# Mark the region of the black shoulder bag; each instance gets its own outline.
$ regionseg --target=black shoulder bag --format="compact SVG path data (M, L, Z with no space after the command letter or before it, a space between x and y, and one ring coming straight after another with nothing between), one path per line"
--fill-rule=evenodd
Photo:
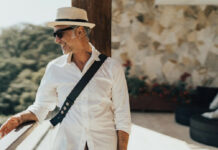
M100 54L99 57L100 57L100 61L95 61L88 70L83 76L67 97L63 105L55 117L53 117L50 121L53 126L55 126L59 123L61 123L64 118L77 97L78 97L81 92L91 79L100 67L104 62L106 60L107 56L103 54Z

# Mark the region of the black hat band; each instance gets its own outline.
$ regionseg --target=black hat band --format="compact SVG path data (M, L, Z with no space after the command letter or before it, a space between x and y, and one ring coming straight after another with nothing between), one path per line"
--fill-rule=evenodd
M80 22L89 22L87 20L79 19L57 19L54 21L67 21Z

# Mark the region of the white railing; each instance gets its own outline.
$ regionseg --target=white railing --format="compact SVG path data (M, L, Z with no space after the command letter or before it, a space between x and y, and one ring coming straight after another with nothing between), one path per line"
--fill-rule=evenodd
M0 140L0 150L41 150L44 145L43 141L48 133L52 127L49 121L47 120L39 124L38 122L33 121L27 122L23 124L16 129L13 130L7 135ZM47 119L51 118L57 113L59 109L57 107L54 111L50 112L46 118Z
M32 122L28 122L24 124L23 124L16 129L15 129L12 131L7 135L0 140L0 150L14 150L16 149L18 145L20 145L25 138L34 130L34 128L38 126L38 123Z

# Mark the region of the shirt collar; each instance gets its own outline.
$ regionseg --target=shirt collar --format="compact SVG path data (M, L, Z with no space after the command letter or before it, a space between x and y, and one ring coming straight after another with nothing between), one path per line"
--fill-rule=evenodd
M90 59L92 59L96 61L100 61L99 54L100 56L100 52L96 49L95 48L89 41L89 45L91 46L92 51ZM71 60L73 53L66 54L67 56L66 57L66 61L65 59L64 65L67 64L73 63L71 61Z

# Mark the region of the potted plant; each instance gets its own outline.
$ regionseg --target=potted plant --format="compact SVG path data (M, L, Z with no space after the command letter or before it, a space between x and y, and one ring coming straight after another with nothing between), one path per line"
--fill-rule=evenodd
M126 68L125 67L125 72L130 98L130 104L131 110L153 111L174 111L178 103L189 103L192 101L192 97L195 93L195 91L192 87L188 87L186 83L186 79L191 76L190 74L186 73L183 74L178 82L172 85L170 85L167 83L158 83L157 81L153 81L152 84L147 84L146 81L147 77L145 76L141 77L131 76L129 75L129 71L131 68L131 63L132 62L128 61L124 64L123 64Z

